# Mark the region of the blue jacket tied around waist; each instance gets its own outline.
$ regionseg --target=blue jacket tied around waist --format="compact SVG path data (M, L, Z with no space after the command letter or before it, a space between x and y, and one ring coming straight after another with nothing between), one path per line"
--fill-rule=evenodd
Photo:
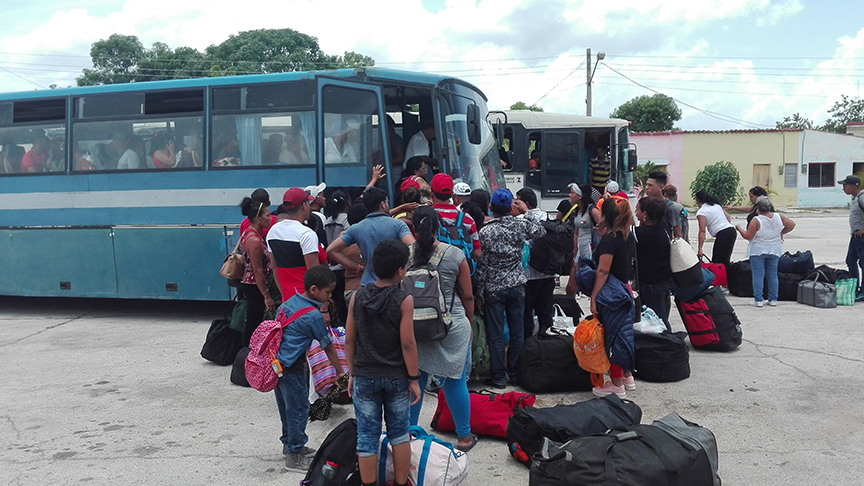
M635 369L633 326L635 307L632 295L628 287L610 273L605 284L598 293L596 302L598 317L604 328L604 334L605 348L611 363L619 366L625 370L631 370ZM580 263L576 276L578 286L585 293L589 295L593 289L596 272L588 263L584 264Z

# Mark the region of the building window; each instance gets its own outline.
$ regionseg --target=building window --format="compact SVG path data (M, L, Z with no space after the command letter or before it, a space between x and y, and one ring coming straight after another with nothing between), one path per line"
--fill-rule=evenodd
M855 174L864 173L864 162L855 162L852 164L853 170L852 168L852 173Z
M797 164L784 164L784 188L793 188L797 187L797 171L798 167Z
M835 163L810 163L808 169L808 187L814 188L823 187L833 187L836 185L835 172Z

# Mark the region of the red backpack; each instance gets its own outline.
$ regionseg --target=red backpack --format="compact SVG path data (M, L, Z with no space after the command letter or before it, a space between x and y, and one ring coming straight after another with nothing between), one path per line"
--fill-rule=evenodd
M284 313L281 308L276 320L263 321L254 332L250 340L250 351L245 361L245 375L250 386L258 391L267 392L274 390L281 375L282 369L276 358L281 344L284 328L303 315L316 309L310 306L299 310L286 319Z

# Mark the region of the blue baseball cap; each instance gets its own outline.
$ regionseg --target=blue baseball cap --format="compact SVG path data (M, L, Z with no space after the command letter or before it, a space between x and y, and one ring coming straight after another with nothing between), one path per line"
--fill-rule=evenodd
M491 197L491 204L497 205L509 208L512 204L513 200L513 196L509 189L499 188L494 191Z

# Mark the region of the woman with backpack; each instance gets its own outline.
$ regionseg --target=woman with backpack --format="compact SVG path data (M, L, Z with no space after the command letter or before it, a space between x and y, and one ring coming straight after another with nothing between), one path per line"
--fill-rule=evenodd
M469 354L471 338L471 323L468 316L473 315L474 300L469 267L464 254L459 248L438 241L439 215L432 207L422 206L414 210L413 219L417 241L412 247L412 258L409 262L409 269L425 266L431 262L438 269L440 289L451 316L451 324L446 337L438 341L418 341L417 345L420 374L420 388L425 390L429 375L444 377L443 391L456 425L456 432L459 437L456 448L464 452L469 451L477 442L478 437L470 431L470 401L467 384L467 379L471 369ZM422 405L422 400L411 406L411 425L417 425Z

